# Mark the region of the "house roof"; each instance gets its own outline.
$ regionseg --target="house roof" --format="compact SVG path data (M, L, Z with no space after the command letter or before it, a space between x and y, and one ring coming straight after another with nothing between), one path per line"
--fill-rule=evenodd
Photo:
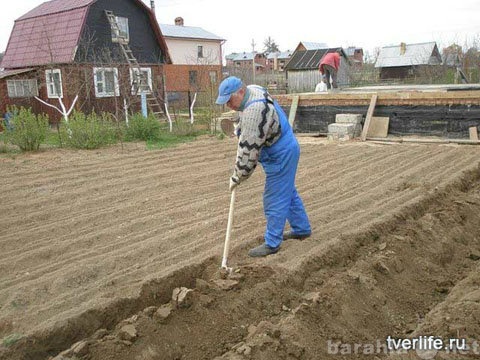
M292 55L292 51L288 50L287 51L281 52L274 52L270 53L267 55L267 59L274 59L275 57L278 59L289 59Z
M336 50L329 51L329 49L319 49L315 50L297 51L292 55L290 60L287 64L285 68L287 70L303 70L318 69L321 60L326 53L330 52L334 52Z
M35 69L31 68L26 68L24 69L20 69L10 70L0 71L0 79L2 79L17 75L29 72Z
M199 27L185 26L165 24L160 24L160 26L162 33L165 37L183 38L202 39L209 40L224 41L225 39L212 33L205 30Z
M287 64L285 68L287 70L314 70L318 69L322 58L328 53L336 52L340 48L325 48L321 49L301 51L295 51L290 60ZM344 59L350 64L345 52L342 50Z
M227 60L232 60L239 54L237 53L232 53L225 56L226 61Z
M376 68L408 66L425 65L433 65L441 63L441 58L438 52L437 46L435 42L426 42L428 43L405 44L405 50L404 54L401 54L401 49L402 45L384 47L380 49L379 55L375 64Z
M71 63L74 59L76 50L86 18L89 6L97 0L53 0L41 4L16 20L2 61L0 66L7 69L52 64ZM158 41L166 55L166 61L171 62L167 47L153 13L141 0L132 0L146 10Z
M255 55L259 53L248 52L244 52L242 53L238 53L227 55L229 56L229 60L236 61L252 61L254 56Z
M301 41L299 45L302 43L306 50L315 50L328 48L327 44L324 43L310 42Z
M17 21L28 19L41 16L54 14L63 12L87 6L96 1L94 0L64 0L62 1L51 1L45 2L36 7L17 19Z
M16 20L0 67L9 68L16 68L53 63L67 63L73 61L76 46L80 37L84 21L88 8L87 1L83 1L83 7L73 6L74 0L68 0L64 3L59 0L55 0L48 3L43 3L20 18ZM47 10L53 10L52 3L63 4L64 11L60 12L56 11L51 14L47 14ZM72 5L68 9L66 5Z
M363 52L363 49L358 47L350 46L345 49L345 51L347 55L347 56L351 57L355 55L355 51L358 50Z

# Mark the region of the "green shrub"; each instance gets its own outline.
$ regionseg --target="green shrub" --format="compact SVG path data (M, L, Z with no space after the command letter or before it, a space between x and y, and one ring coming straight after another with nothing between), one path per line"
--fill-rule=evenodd
M19 147L23 151L37 151L42 143L45 141L49 129L48 116L44 115L37 115L33 114L30 108L26 109L22 107L18 109L15 107L8 109L13 115L10 121L10 129L5 131L5 141Z
M129 117L128 125L125 130L125 140L130 141L141 140L139 141L155 140L159 139L160 133L160 124L158 120L152 114L145 118L141 113L137 113Z
M69 122L67 123L63 120L60 130L63 143L68 147L79 149L96 149L103 146L116 143L117 139L117 129L109 118L107 114L103 114L100 116L94 113L86 115L84 113L75 111L69 118Z

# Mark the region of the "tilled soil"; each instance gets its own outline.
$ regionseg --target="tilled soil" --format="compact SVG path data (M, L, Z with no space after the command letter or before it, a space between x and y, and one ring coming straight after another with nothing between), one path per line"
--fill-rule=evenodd
M315 138L300 138L302 153L296 182L312 224L313 236L303 241L285 240L279 253L263 259L247 258L247 249L261 243L265 224L262 207L263 173L259 168L237 191L229 265L236 271L223 283L219 272L229 205L228 180L235 156L236 139L205 138L170 149L146 151L142 144L126 144L96 151L49 150L36 154L1 157L2 191L0 202L0 339L0 359L86 358L91 359L251 359L432 358L475 358L475 340L480 340L479 268L480 192L479 147L473 146L398 144L384 145L357 142L331 143ZM465 339L470 348L464 351L445 348L434 353L411 350L399 353L385 347L387 336L396 339L421 337L427 335L448 339ZM180 286L191 289L184 303L172 302L172 291Z

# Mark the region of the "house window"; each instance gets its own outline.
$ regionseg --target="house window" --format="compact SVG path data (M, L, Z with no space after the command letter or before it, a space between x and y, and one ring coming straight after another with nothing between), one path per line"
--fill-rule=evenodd
M63 96L62 83L61 70L59 69L50 69L45 71L46 76L46 80L47 92L48 98L62 98Z
M117 68L93 68L94 73L95 93L96 97L108 97L119 96L118 73Z
M128 18L116 16L116 22L118 26L118 30L116 29L112 29L112 41L117 42L122 41L120 42L128 43L129 41L129 33Z
M152 87L152 81L151 68L136 68L138 69L130 68L130 76L132 88L132 95L144 93L148 93L147 94L151 93Z
M28 97L38 96L38 90L37 83L36 79L27 79L23 80L7 80L7 84L8 94L9 98Z
M189 71L189 84L192 85L196 85L197 83L197 71Z
M197 48L197 52L198 58L202 58L204 57L203 52L203 47L202 45L198 45Z

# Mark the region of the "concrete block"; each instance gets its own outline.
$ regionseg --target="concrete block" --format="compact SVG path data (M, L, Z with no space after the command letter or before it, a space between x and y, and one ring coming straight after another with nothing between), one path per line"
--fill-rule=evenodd
M387 137L388 133L389 121L389 117L372 117L371 120L368 130L367 137L379 137L383 138Z
M348 135L352 137L353 137L354 132L355 128L355 124L341 123L333 123L328 125L328 133L336 133L340 137L344 135Z
M327 136L327 140L330 141L335 141L339 140L339 137L337 133L328 133Z
M336 118L335 122L338 123L344 123L357 124L361 124L363 117L363 115L361 114L336 114Z

